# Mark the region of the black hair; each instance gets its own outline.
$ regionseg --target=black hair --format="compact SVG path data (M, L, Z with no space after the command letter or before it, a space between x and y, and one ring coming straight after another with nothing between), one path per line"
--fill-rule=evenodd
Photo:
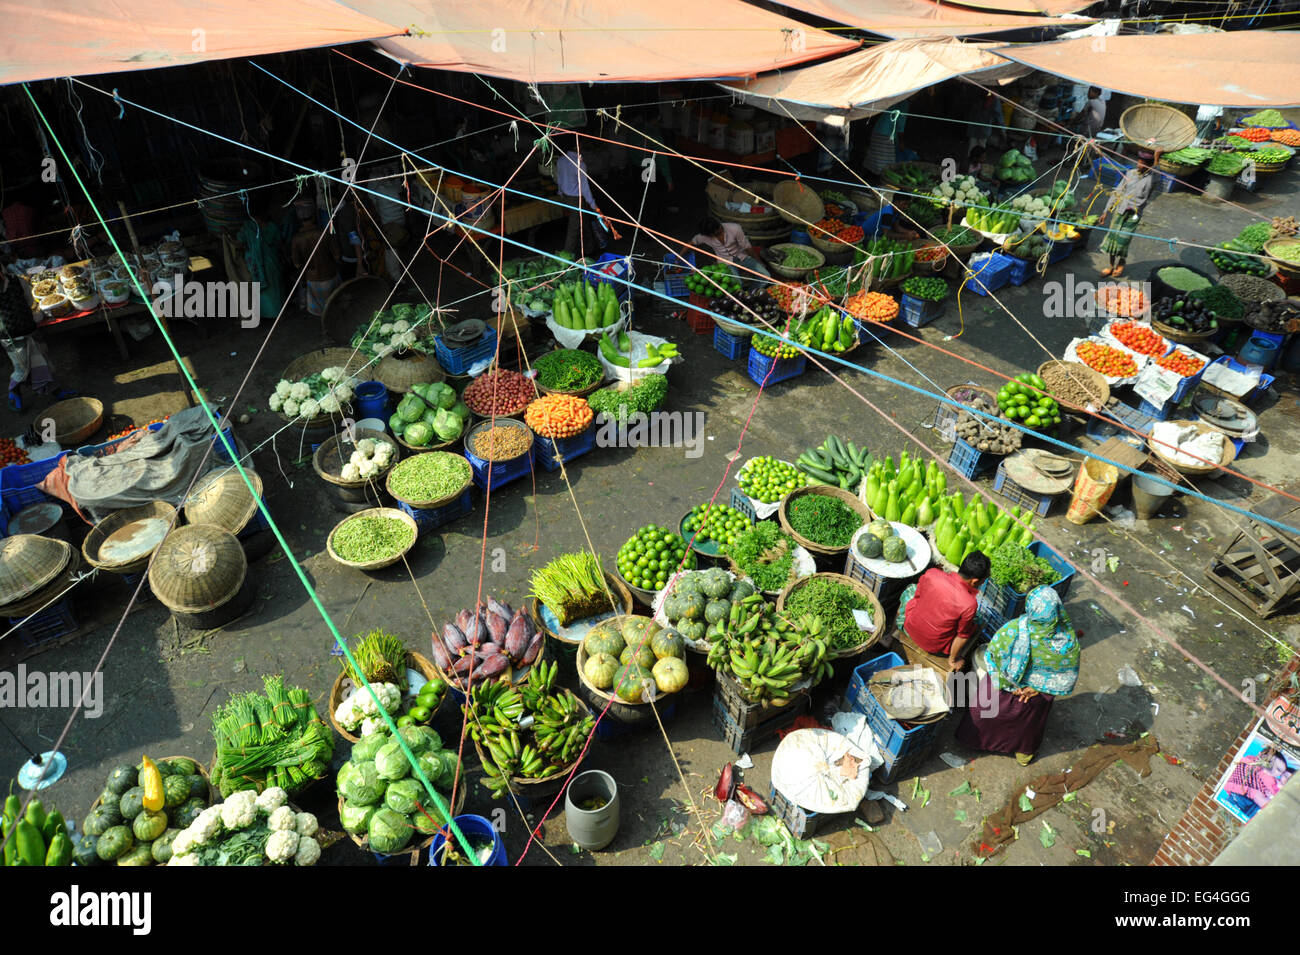
M971 148L968 157L968 162L974 162L982 158L985 154L985 147L981 145L976 145Z
M977 550L966 556L959 568L959 575L967 579L983 581L988 578L990 571L990 560L983 552Z
M718 220L711 216L706 216L701 221L699 227L699 234L709 236L714 236L720 230L721 226Z

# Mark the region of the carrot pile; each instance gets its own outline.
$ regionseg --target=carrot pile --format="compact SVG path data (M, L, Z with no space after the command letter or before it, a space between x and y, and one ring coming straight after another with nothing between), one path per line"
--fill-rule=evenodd
M1156 364L1161 368L1176 372L1182 377L1190 377L1198 373L1206 365L1204 360L1176 349L1169 354L1158 359Z
M1099 305L1107 312L1127 317L1136 317L1143 314L1147 309L1146 297L1140 289L1134 286L1114 284L1104 284L1097 290L1096 299Z
M573 437L583 432L593 421L593 411L585 399L563 394L552 394L536 399L529 404L525 412L525 421L536 434L553 439L559 439Z
M13 464L23 464L30 463L30 459L25 450L19 447L13 439L7 438L0 438L0 468Z
M897 317L900 307L898 301L883 292L856 292L846 300L845 309L856 318L886 323Z

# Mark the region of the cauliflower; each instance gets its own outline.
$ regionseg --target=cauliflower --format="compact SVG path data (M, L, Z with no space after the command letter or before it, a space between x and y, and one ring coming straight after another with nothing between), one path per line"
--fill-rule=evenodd
M320 857L321 852L318 844L314 839L307 837L301 837L298 842L297 851L293 861L296 866L310 866L316 864Z
M244 790L233 794L220 806L221 822L227 829L235 830L245 828L255 822L256 812L256 794L250 790Z
M380 359L385 358L393 352L393 348L389 344L386 343L376 346L375 351L376 357Z
M403 351L406 347L405 334L398 334L393 336L390 342L390 348L394 351Z
M391 462L393 451L393 447L386 442L381 442L377 444L374 456L374 460L379 467L385 467Z
M300 812L296 814L295 823L295 828L300 837L310 837L315 835L319 829L318 821L315 815L305 812Z
M309 398L301 402L299 409L299 413L301 417L309 419L316 417L320 411L320 407L319 402L314 399Z
M338 380L343 375L343 368L336 366L332 366L322 370L321 377L324 381L332 383Z
M198 856L190 854L182 855L176 855L173 849L173 855L167 864L170 866L202 866ZM178 835L177 842L181 838Z
M374 455L377 448L377 444L373 439L365 438L357 442L356 449L356 453L360 453L366 457L370 457Z
M406 332L410 329L410 324L404 320L397 320L392 325L392 332L400 334Z
M360 481L362 476L357 465L349 463L343 466L341 473L341 478L345 481ZM348 704L346 702L340 705L340 710ZM343 720L338 720L342 724Z
M292 418L296 418L299 414L300 408L298 401L294 399L290 398L284 401L281 409L284 414Z
M362 737L371 735L377 732L386 732L386 726L382 720L377 718L367 718L362 721L360 729L360 734Z
M277 384L275 388L275 393L282 399L290 397L293 385L288 380L282 379Z
M255 799L258 809L270 815L287 804L287 793L282 787L269 787ZM272 824L271 828L278 828Z
M359 468L370 459L369 455L362 452L359 448L353 451L349 459L349 463L355 465Z
M209 807L201 812L186 830L177 836L177 841L182 843L182 854L199 845L207 843L215 839L221 833L223 826L221 805ZM173 854L177 853L176 845L173 845ZM182 836L187 837L182 842Z
M299 837L296 832L291 829L280 829L272 832L267 841L265 850L267 857L272 863L281 864L292 862L299 848Z
M377 476L379 472L379 468L373 458L365 458L359 468L359 474L360 478L367 480L371 479Z
M347 383L343 383L335 386L333 393L339 402L347 402L351 400L353 396L353 391L351 386Z
M268 827L273 831L287 830L296 832L296 815L293 809L286 805L281 805L269 814Z
M329 414L337 414L341 411L341 407L336 397L332 394L328 394L320 400L320 410Z
M311 397L311 392L309 386L304 382L299 382L292 385L289 397L299 402L301 402Z
M278 393L273 393L269 399L269 407L272 412L278 412L281 410L284 400Z
M173 858L189 854L195 846L199 844L196 840L196 836L192 827L185 829L178 833L173 842L172 847Z
M399 708L401 701L401 692L397 685L390 683L381 683L376 688L377 693L386 711L390 713L394 712Z
M390 323L385 323L380 326L379 331L379 336L386 338L393 334L393 325Z
M358 707L355 695L350 695L337 707L334 715L335 719L342 727L350 732L354 732L361 725L364 715ZM344 468L343 478L354 481L357 478L349 478L347 471L349 465Z

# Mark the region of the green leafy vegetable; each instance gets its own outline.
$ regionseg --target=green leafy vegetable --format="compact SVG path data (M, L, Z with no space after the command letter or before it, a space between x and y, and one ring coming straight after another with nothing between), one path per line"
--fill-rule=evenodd
M789 503L786 509L786 516L791 528L801 536L822 546L835 548L846 547L857 530L864 522L854 510L840 500L821 494L802 494Z
M1009 586L1021 593L1027 593L1041 585L1050 585L1060 579L1060 575L1045 558L1035 556L1029 549L1010 540L1000 545L990 556L990 579L998 586Z
M853 616L853 610L870 611L871 605L868 599L848 587L833 581L814 578L794 591L787 600L785 606L787 612L797 617L811 614L820 618L823 634L829 639L831 648L840 649L852 647L862 643L866 635L858 627Z
M768 521L761 521L739 535L735 542L723 549L743 575L749 578L757 589L765 591L775 591L784 588L789 581L793 561L795 541L780 531L778 524Z

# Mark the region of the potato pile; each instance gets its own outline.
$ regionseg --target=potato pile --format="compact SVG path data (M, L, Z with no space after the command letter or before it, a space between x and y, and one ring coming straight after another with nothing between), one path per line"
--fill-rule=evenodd
M995 424L986 418L977 417L964 410L958 417L955 429L956 436L982 452L1003 455L1020 451L1022 433L1014 427L1004 424ZM968 405L997 419L1002 412L984 396L976 396Z

